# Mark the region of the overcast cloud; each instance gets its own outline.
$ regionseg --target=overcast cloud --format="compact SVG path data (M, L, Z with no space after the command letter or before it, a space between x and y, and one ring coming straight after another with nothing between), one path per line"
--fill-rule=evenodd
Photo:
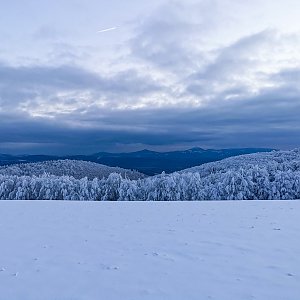
M195 146L214 148L245 147L269 147L286 149L300 147L300 93L299 89L300 71L300 22L296 12L300 5L298 1L266 1L262 4L257 0L247 4L237 0L154 1L149 4L131 0L125 5L115 0L110 2L93 0L88 2L63 0L59 6L50 1L29 0L25 5L16 0L3 4L4 8L0 14L0 99L0 153L89 153L99 151L126 151L146 148L159 150L180 149ZM117 27L114 31L98 33L99 29Z

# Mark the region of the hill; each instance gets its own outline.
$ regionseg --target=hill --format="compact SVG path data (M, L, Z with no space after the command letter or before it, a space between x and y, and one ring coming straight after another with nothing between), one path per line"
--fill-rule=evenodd
M263 167L267 169L271 172L282 171L300 171L300 148L289 151L275 151L264 153L256 153L245 155L241 155L224 159L220 161L208 163L190 168L185 169L179 172L182 173L199 173L203 177L214 174L219 173L223 173L229 171L237 171L241 169L245 169L246 170L254 166Z
M120 174L123 178L134 179L144 178L145 175L136 171L128 170L116 167L111 167L91 162L71 160L58 160L56 161L50 161L35 163L28 163L12 165L10 166L0 167L0 175L13 176L40 176L46 174L57 176L70 176L76 179L80 179L86 177L89 179L100 178L107 178L110 174L115 173Z

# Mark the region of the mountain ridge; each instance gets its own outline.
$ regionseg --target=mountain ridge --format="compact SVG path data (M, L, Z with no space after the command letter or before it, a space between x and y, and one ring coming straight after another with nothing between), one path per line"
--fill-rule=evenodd
M140 151L120 153L99 152L88 155L67 155L63 156L51 155L18 155L0 154L0 166L24 163L42 162L46 161L65 160L81 160L101 164L112 167L118 167L128 169L133 169L145 174L150 175L160 174L162 172L170 173L192 167L201 165L208 162L212 162L221 160L225 158L246 154L265 152L270 152L277 149L265 148L239 148L217 149L205 149L198 147L194 147L186 150L162 152L158 152L146 149L140 150Z

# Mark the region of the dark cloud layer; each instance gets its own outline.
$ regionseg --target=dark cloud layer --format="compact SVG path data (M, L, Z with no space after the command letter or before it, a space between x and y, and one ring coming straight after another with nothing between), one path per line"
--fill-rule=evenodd
M54 121L38 118L25 117L21 115L1 115L1 127L0 140L5 146L10 145L18 151L22 151L22 145L33 144L31 151L57 153L86 153L103 150L114 150L119 144L123 144L125 149L132 144L142 147L152 147L159 146L163 149L168 147L175 148L181 145L204 145L208 147L258 147L292 148L298 146L300 142L300 123L299 119L300 105L298 90L288 90L282 89L266 90L259 95L248 99L238 99L212 107L208 106L201 108L188 110L170 109L154 109L115 111L111 110L103 111L99 110L87 115L69 115L67 119L58 118ZM82 124L87 118L92 126L82 127L75 124Z

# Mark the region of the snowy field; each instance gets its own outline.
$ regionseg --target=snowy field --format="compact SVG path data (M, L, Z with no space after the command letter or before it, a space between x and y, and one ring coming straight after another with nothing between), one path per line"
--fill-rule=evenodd
M300 300L300 201L177 202L113 202L0 201L0 300L93 300L97 299L110 300L170 299L191 300L211 299L230 300L258 299L265 300Z

